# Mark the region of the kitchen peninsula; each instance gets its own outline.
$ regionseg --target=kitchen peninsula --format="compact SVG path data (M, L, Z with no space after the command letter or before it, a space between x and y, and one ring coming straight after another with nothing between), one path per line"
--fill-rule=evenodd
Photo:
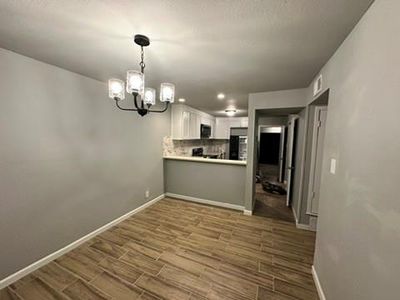
M235 118L217 118L184 105L174 105L172 109L172 136L164 138L163 144L164 148L164 183L166 195L175 198L244 211L246 165L245 154L239 157L239 152L236 159L226 159L230 157L229 144L232 129L247 130L247 118L243 117ZM206 132L209 136L201 138L203 125L209 126L210 130Z
M244 206L245 178L246 174L246 162L233 160L190 157L164 156L164 182L166 194L168 196L186 200L224 207L244 211Z

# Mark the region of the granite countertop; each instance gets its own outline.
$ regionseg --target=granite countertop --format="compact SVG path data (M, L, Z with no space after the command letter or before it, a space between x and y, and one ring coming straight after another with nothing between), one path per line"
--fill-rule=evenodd
M165 156L162 158L166 159L175 160L190 161L204 163L205 163L226 164L246 166L247 162L245 161L234 160L222 159L215 159L199 157L183 156Z

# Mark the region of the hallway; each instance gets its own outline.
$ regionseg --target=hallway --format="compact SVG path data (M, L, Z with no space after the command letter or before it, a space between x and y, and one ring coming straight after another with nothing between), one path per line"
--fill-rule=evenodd
M265 217L287 222L295 223L293 213L291 208L286 206L286 195L280 195L267 192L263 190L261 183L257 183L256 186L256 197L255 195L256 203L254 209L254 215Z
M266 217L288 222L295 223L295 221L292 210L291 208L286 206L286 195L281 195L268 192L264 190L261 183L256 183L256 194L255 196L256 202L253 213L258 216ZM278 184L286 189L283 183L278 183L279 169L279 165L261 164L258 165L259 173L261 176L261 180L267 180Z

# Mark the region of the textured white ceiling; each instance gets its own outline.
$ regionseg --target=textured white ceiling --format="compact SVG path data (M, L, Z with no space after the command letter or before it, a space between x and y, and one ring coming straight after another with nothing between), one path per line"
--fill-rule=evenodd
M103 81L111 77L124 78L126 69L138 69L139 49L132 42L132 35L139 33L148 35L152 41L151 47L146 49L146 85L158 88L160 82L167 81L175 83L177 96L187 98L187 104L217 115L230 104L247 113L247 93L305 87L347 35L373 0L219 0L139 0L135 1L89 0L0 0L0 46L45 62ZM216 95L219 91L228 95L226 100L217 100Z

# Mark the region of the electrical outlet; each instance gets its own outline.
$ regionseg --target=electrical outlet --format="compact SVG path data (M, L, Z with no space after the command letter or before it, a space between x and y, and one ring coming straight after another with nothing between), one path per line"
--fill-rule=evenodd
M150 197L150 192L148 188L145 192L145 197L148 198Z

